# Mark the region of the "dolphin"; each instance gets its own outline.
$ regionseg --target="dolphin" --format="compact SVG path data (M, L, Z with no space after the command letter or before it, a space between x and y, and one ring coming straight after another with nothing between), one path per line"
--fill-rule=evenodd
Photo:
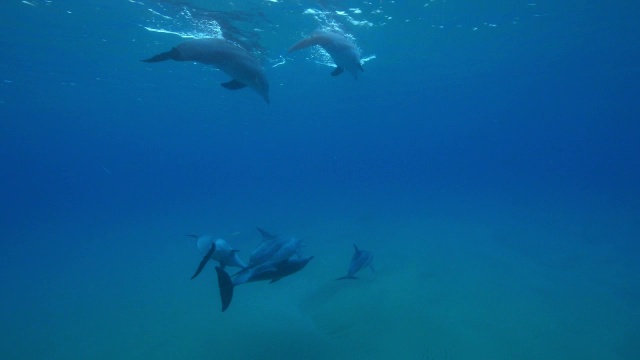
M231 90L237 90L248 86L259 94L268 103L270 102L269 95L269 85L263 69L257 58L241 47L234 44L224 39L216 38L204 38L198 39L188 40L171 49L170 51L158 54L150 58L141 61L151 63L169 60L182 61L193 61L214 66L228 75L233 79L221 84L224 88Z
M253 268L267 262L277 262L285 260L295 254L299 254L301 243L299 239L293 238L286 238L271 234L262 229L257 228L262 236L262 241L251 254L248 267L240 272Z
M204 253L208 253L212 248L214 250L209 257L204 257L208 260L217 261L222 268L229 266L242 268L246 268L246 265L237 255L238 250L233 249L224 239L216 239L215 241L211 235L186 235L197 239L196 243L199 250ZM207 264L204 258L203 258L202 268ZM196 277L202 269L199 270L192 278L192 279Z
M317 30L310 37L302 39L288 49L288 53L317 45L321 46L331 57L336 66L331 75L336 76L340 75L346 70L352 73L355 79L358 79L358 74L364 70L361 64L361 56L360 52L356 46L341 34L329 31Z
M354 244L355 251L351 259L347 275L334 280L351 279L357 279L354 275L362 269L368 266L373 270L374 270L371 264L373 256L369 251L361 250Z
M233 296L233 290L235 286L250 282L270 280L270 283L276 282L282 278L293 274L303 269L314 256L308 256L303 258L292 258L277 262L267 262L245 272L237 275L233 278L219 266L216 269L223 313L228 308Z

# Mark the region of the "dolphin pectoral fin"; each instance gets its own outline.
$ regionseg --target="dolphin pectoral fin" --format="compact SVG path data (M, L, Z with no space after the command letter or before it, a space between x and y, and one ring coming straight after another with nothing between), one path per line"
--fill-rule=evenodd
M272 280L268 283L273 283L281 279L281 277L279 277L271 279Z
M212 244L210 249L201 261L196 271L191 278L192 279L193 279L198 276L205 266L208 261L212 256L216 249L215 242Z
M344 72L344 68L339 66L338 66L331 72L331 76L338 76Z
M233 290L234 286L231 277L221 268L217 265L216 270L218 279L218 283L220 294L222 309L221 311L224 312L229 306L233 296Z
M180 55L179 51L175 48L173 48L170 51L158 54L148 59L140 60L143 62L152 63L156 62L160 62L168 60L180 60Z
M361 63L358 63L358 68L363 72L364 72L364 68L363 68Z
M233 80L223 83L221 83L221 86L227 89L232 90L236 90L241 89L247 86L247 85L234 79Z

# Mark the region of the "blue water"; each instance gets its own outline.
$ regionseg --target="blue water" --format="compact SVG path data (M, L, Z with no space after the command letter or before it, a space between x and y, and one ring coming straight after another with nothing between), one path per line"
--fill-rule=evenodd
M637 26L640 3L629 1L513 1L427 0L412 3L384 1L166 1L4 0L0 5L0 231L0 358L9 359L640 359L640 141L640 33ZM239 286L229 309L222 314L214 267L209 265L197 279L188 280L202 257L189 234L209 233L228 240L245 260L260 240L255 226L302 239L304 254L316 256L304 270L273 284L253 283ZM218 36L222 33L249 48L263 63L271 87L269 106L250 88L231 92L218 85L229 77L209 66L180 62L149 64L138 61L174 47L187 37ZM333 78L325 56L315 48L287 55L287 48L320 27L347 34L362 51L364 71L356 82L349 73ZM355 281L332 281L347 272L353 242L374 254L375 273L364 269Z

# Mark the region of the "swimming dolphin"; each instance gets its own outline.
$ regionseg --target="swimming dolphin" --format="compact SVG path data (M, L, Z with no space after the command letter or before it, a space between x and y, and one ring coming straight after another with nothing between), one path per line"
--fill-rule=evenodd
M370 252L363 250L359 250L357 246L353 244L355 251L352 257L349 267L347 275L342 277L337 278L336 280L349 279L357 279L354 275L362 269L368 266L373 270L374 270L371 264L373 256Z
M320 46L330 55L336 66L331 75L336 76L340 75L345 70L351 72L356 80L360 71L364 71L361 62L361 54L356 46L341 34L333 32L318 30L313 33L310 37L301 40L289 48L288 53L316 45Z
M196 235L186 235L197 239L196 243L199 250L204 253L208 253L212 248L214 250L209 257L204 256L208 260L217 261L222 268L229 266L242 268L246 268L246 265L237 255L238 250L233 249L225 240L219 239L213 240L212 235L204 235L200 236ZM202 268L207 264L204 258L203 258ZM192 279L196 277L202 269L199 270L192 278Z
M220 267L216 267L223 313L228 307L232 299L234 287L248 282L263 281L270 280L270 283L276 282L282 278L293 274L303 269L314 256L308 256L303 258L292 258L278 262L268 262L260 265L241 274L236 275L233 279Z
M250 256L248 268L239 272L241 272L253 268L267 262L279 262L287 259L295 254L299 254L301 244L300 239L283 237L271 234L262 229L257 228L262 236L262 240Z
M231 90L236 90L248 86L258 93L268 103L270 102L269 95L269 85L261 65L257 58L241 47L234 44L224 39L216 38L204 38L198 39L188 40L171 49L170 51L158 54L148 59L142 60L143 62L154 63L168 60L183 61L193 61L214 66L230 76L233 80L220 84L225 88Z

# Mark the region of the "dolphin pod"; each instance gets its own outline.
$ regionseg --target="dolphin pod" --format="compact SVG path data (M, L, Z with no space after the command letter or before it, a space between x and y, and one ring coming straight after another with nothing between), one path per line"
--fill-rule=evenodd
M212 65L232 78L228 81L220 85L229 90L236 90L249 87L261 96L268 105L270 103L269 90L269 84L260 61L250 52L238 45L222 38L203 38L184 41L170 50L140 61L148 63L162 62L167 60L182 61L192 61L208 65ZM332 76L338 76L346 70L351 73L356 80L360 72L364 71L361 62L360 51L354 44L341 34L332 31L318 30L308 37L301 40L289 48L288 53L317 45L323 48L331 57L336 67L331 73Z
M197 277L203 270L209 261L218 261L219 265L216 268L223 312L227 309L232 300L234 287L245 283L269 280L274 283L282 278L293 274L303 269L314 256L301 257L300 253L301 241L295 238L273 235L262 229L257 228L263 238L251 255L249 265L245 264L237 255L237 250L233 249L224 239L214 239L209 235L186 235L196 238L196 245L201 252L205 253L191 279ZM224 270L225 266L240 267L240 271L231 276Z
M187 235L197 239L196 244L200 251L205 253L191 279L197 277L203 270L209 261L218 261L219 265L215 268L217 276L222 312L227 310L232 301L235 287L243 284L260 281L268 281L272 283L301 271L315 257L311 256L302 256L300 252L301 242L294 238L271 234L262 229L257 228L261 235L261 241L251 254L248 266L237 256L237 250L233 249L225 240L215 239L209 235ZM361 250L354 244L354 252L349 265L347 275L335 279L357 279L354 275L367 266L374 270L371 264L373 256L369 251ZM232 275L225 271L225 266L242 268Z

